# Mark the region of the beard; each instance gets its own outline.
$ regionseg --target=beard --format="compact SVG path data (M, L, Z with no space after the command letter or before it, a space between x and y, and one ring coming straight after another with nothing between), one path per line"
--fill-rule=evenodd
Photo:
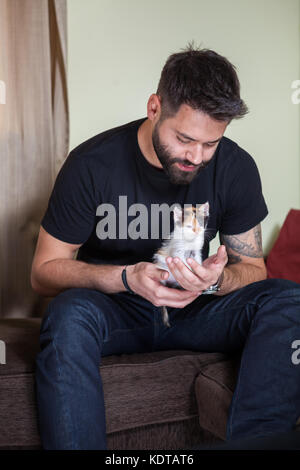
M159 134L159 121L155 127L152 134L152 141L154 149L159 160L167 176L172 184L177 185L185 185L190 184L193 179L207 166L209 162L198 164L200 165L194 165L195 169L189 172L182 170L177 166L175 165L177 162L186 165L191 165L191 162L176 157L172 157L172 154L168 146L162 143Z

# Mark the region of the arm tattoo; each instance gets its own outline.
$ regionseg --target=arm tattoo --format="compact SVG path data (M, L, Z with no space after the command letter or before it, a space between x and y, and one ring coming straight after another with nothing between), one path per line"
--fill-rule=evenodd
M235 264L242 261L240 255L253 258L262 258L263 256L261 233L261 229L260 224L247 232L235 235L228 235L220 234L220 239L221 243L225 245L227 250L228 258L228 264Z
M228 263L226 264L235 264L241 262L241 257L237 255L229 254L228 255Z
M261 256L263 256L262 244L261 227L260 225L257 226L253 228L254 232L255 242L257 249Z

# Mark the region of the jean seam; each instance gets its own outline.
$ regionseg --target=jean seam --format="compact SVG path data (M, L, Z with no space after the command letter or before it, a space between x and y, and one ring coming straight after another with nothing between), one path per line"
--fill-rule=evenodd
M241 373L244 362L244 352L250 339L251 334L254 326L254 321L251 321L251 326L248 333L247 339L244 345L240 363L239 368L238 378L234 392L234 394L232 400L234 399L235 400L232 405L231 411L231 415L230 419L228 423L228 431L229 435L225 437L228 439L232 436L232 425L233 417L238 399L241 377ZM250 305L255 306L253 305L257 306L257 304L251 301Z
M152 327L151 326L150 324L149 326L145 326L136 328L120 329L116 329L111 332L107 338L108 339L103 340L104 343L109 342L114 335L117 334L123 333L134 332L140 330L141 330Z
M285 296L278 295L272 296L271 300L269 295L262 303L255 302L257 303L254 304L260 308L264 307L266 303L270 301L270 300L274 301L275 299L278 300L284 300L294 298L300 298L297 294L293 294L295 295L283 295ZM291 290L286 290L285 292L293 291L295 289L289 289Z
M51 324L51 320L50 307L49 309L49 318L48 316L50 330L50 334L52 337L53 348L55 353L55 356L58 367L57 368L59 377L58 378L60 383L62 377L61 370L58 358L58 354L57 349L55 342L54 335L53 337L51 333L52 329ZM62 404L62 414L65 424L65 426L68 422L67 418L66 420L67 415L67 411L66 400L63 399L61 400ZM62 397L61 388L58 385L59 394L62 399ZM71 447L73 447L73 442L71 439ZM72 432L69 432L69 435L72 436Z

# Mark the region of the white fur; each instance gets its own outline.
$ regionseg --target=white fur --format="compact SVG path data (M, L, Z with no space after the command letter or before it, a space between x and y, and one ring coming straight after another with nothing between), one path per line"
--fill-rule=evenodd
M161 280L162 284L169 287L176 287L182 288L170 271L166 262L166 258L169 256L173 258L176 257L180 258L185 265L191 270L192 270L187 262L187 258L193 258L200 264L202 264L202 251L204 243L205 228L201 226L200 230L195 233L192 228L181 224L182 216L182 211L175 206L174 215L175 227L169 240L165 240L162 244L162 247L153 255L153 262L159 267L169 272L169 277L165 280ZM165 325L170 326L167 309L164 305L162 308L161 306L163 321ZM203 215L208 216L209 214L209 205L207 201L200 209Z
M170 271L166 262L166 258L169 256L173 258L176 257L180 258L187 267L191 269L186 260L190 257L195 259L199 264L202 264L202 250L204 242L204 230L199 234L192 239L181 239L173 238L174 232L179 229L175 229L171 236L170 240L164 241L162 245L163 250L167 253L165 257L159 253L155 253L153 258L153 262L157 264L161 268L167 270L169 273L169 279L160 281L165 285L170 284L174 285L174 287L179 285L175 279ZM184 231L188 229L183 229Z

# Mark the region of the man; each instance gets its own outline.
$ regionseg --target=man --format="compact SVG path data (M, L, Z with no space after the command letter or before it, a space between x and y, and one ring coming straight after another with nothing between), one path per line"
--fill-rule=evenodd
M41 328L41 351L37 358L36 382L40 427L43 446L47 449L106 449L105 412L99 365L101 356L167 349L186 349L217 352L242 351L241 367L228 418L227 439L263 436L292 429L300 413L300 388L299 371L291 360L291 342L299 337L300 315L300 286L290 281L267 279L263 257L260 223L268 213L262 193L259 174L253 158L235 143L223 135L231 120L244 116L248 109L240 97L239 81L234 68L227 59L210 50L188 49L170 56L162 72L157 92L150 96L147 107L147 117L97 135L72 150L58 174L41 227L32 269L31 281L34 290L42 295L54 297L47 309ZM152 256L162 242L161 223L157 235L153 212L159 206L202 204L209 200L210 213L202 266L190 260L191 270L179 259L168 260L169 269L183 289L174 289L163 286L160 281L170 275L152 263ZM219 232L221 244L217 254L209 257L209 242ZM162 324L160 308L168 305L171 327ZM146 209L147 220L138 217ZM208 288L213 295L201 295ZM165 223L169 215L161 218Z

